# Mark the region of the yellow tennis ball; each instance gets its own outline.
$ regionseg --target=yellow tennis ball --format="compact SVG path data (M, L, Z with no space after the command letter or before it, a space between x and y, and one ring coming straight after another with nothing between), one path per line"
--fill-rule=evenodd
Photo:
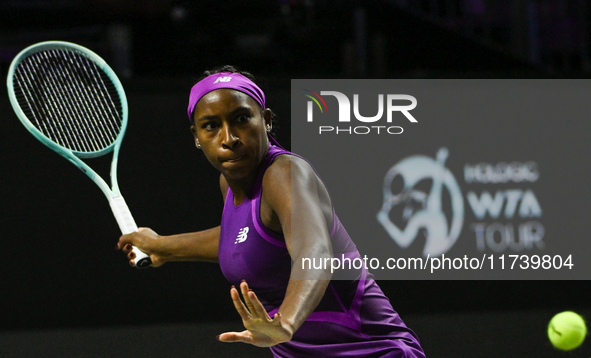
M581 316L574 312L570 311L567 311L556 314L550 321L548 327L548 337L553 346L561 350L568 351L579 347L584 341L587 331L585 322Z

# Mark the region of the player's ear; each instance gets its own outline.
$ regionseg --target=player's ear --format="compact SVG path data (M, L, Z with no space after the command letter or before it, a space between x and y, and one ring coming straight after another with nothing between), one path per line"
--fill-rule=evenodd
M190 128L192 133L193 133L194 138L196 146L199 149L201 149L201 147L199 143L199 140L197 136L197 132L195 127L193 124Z
M273 113L271 109L267 108L262 111L262 115L267 132L268 130L269 132L272 128L272 121Z

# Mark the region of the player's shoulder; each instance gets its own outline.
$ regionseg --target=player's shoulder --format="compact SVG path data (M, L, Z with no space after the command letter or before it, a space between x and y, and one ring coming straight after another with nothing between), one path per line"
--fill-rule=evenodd
M308 161L301 157L290 154L283 154L276 157L266 171L263 178L263 186L274 185L283 185L290 182L295 178L307 178L309 179L316 178L316 172Z
M309 162L305 159L299 156L291 154L283 154L277 156L273 161L267 170L268 173L272 175L283 174L287 173L291 175L295 173L314 173L314 170Z

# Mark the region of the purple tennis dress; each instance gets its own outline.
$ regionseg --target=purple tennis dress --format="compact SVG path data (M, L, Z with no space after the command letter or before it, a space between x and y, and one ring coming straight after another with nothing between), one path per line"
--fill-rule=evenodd
M368 273L362 272L358 280L332 280L320 304L296 332L291 341L271 347L274 357L376 357L417 358L425 356L415 333L408 328L393 309L389 300ZM270 144L268 153L262 164L257 178L249 194L239 206L234 205L232 191L228 189L222 217L219 248L219 263L223 273L230 283L238 286L242 279L246 280L272 317L283 301L290 276L291 260L283 236L273 232L264 226L259 215L263 174L277 156L283 154L293 154L277 146ZM334 256L343 254L352 259L360 256L354 244L335 214L331 234Z

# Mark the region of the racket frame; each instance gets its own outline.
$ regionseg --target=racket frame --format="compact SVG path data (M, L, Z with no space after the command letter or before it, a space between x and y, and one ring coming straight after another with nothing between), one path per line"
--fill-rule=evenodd
M122 85L115 73L103 59L95 53L84 47L73 43L62 41L46 41L34 44L22 50L13 60L8 71L7 81L8 93L11 104L18 118L29 132L42 143L69 161L77 167L93 181L101 190L107 198L116 219L123 234L128 234L139 230L126 203L120 192L117 176L117 172L119 152L128 122L128 107L127 98ZM22 110L15 93L13 80L16 69L23 59L32 54L47 50L64 50L76 52L94 62L99 69L103 71L112 82L119 97L122 113L122 118L119 132L115 141L108 146L98 151L88 152L74 151L55 142L39 131ZM97 157L107 154L112 151L113 153L110 169L110 176L111 186L87 164L80 159ZM136 267L148 267L151 263L149 256L134 247Z

